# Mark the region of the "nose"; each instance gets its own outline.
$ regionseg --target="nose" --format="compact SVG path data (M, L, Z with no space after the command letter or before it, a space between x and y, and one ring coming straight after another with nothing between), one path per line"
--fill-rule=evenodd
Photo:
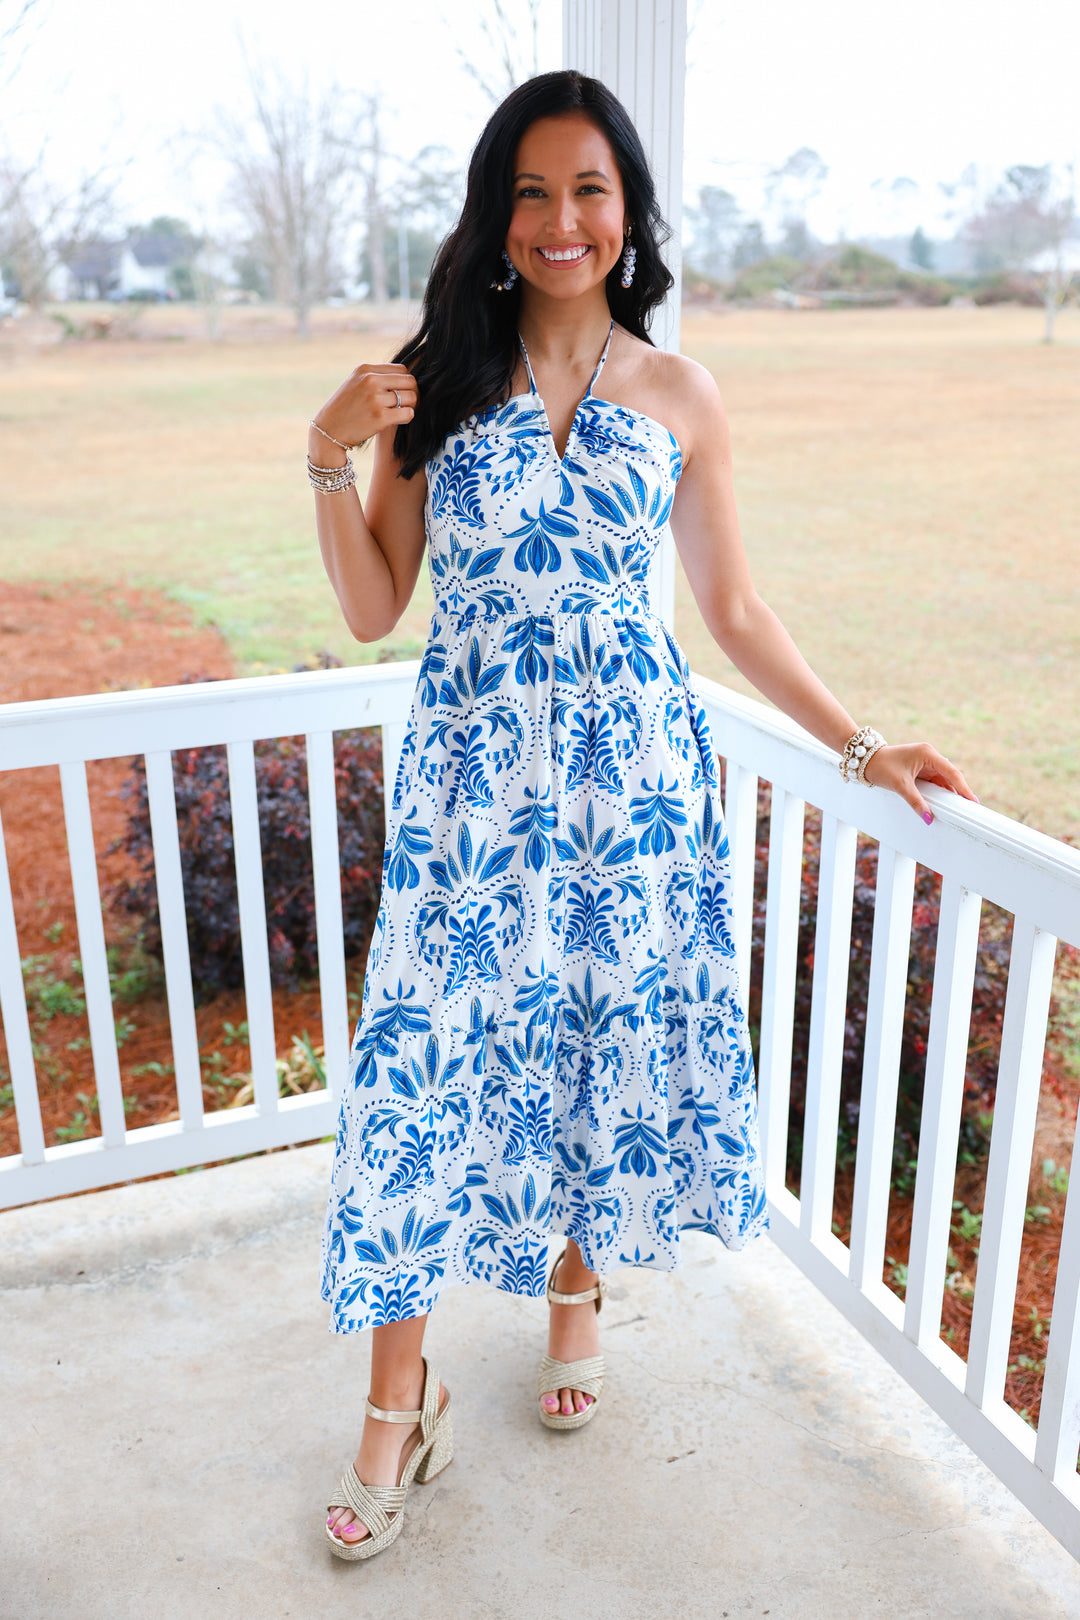
M552 209L549 221L549 227L553 232L563 235L571 235L576 226L577 212L576 200L571 191L564 191L555 195L552 200Z

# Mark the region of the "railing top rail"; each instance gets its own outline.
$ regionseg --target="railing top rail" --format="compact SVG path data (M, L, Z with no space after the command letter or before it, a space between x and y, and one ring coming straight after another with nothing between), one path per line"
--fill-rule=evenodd
M261 737L297 735L307 731L339 730L399 720L419 674L420 660L241 678L0 705L0 771L79 760L103 759L141 752L204 746Z
M948 870L969 888L1074 945L1080 945L1080 851L1055 838L931 784L921 784L921 791L932 807L936 825L928 828L909 806L894 795L840 779L835 754L782 713L695 673L693 686L718 718L712 724L718 750L778 785L936 871Z
M898 797L840 781L833 753L782 713L695 673L692 684L714 713L717 747L764 777L934 869L949 868L967 886L1074 944L1080 945L1080 851L998 813L928 784L922 791L935 810L936 826L929 830ZM420 660L397 662L0 705L0 771L248 740L399 722L419 676Z

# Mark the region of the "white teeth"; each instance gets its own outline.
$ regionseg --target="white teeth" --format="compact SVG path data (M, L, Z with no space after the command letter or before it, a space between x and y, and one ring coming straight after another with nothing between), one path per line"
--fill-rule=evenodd
M546 249L540 249L541 255L552 262L560 262L576 260L585 256L589 250L588 246L566 250Z

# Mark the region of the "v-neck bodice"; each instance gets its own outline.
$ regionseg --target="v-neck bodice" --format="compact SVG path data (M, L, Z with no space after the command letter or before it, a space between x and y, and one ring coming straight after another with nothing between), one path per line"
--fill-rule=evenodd
M604 346L585 392L575 409L568 431L567 439L562 456L559 455L546 406L539 392L524 339L519 330L518 340L524 360L530 387L530 392L539 402L548 423L548 427L556 457L561 463L569 449L578 415L582 407L590 398L605 363L611 345L614 329L614 319L612 319Z
M611 346L614 322L589 384L574 414L563 456L559 457L525 345L521 342L530 389L473 415L451 431L427 464L428 491L425 512L429 566L441 637L451 637L473 623L506 615L538 617L595 612L635 618L654 614L653 562L667 525L682 466L680 447L669 429L651 417L597 396L595 388Z

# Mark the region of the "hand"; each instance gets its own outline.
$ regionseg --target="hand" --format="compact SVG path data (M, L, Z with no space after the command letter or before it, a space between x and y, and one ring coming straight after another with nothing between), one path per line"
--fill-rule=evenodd
M413 419L418 396L415 378L403 364L364 364L355 369L316 414L314 420L320 428L344 445L356 446L387 428L394 428ZM330 450L329 441L315 433L314 437ZM396 404L395 391L401 402L400 407Z
M920 780L929 781L952 791L976 803L980 802L968 786L961 772L928 743L882 746L872 756L865 770L865 780L872 785L889 788L896 792L919 813L928 824L933 821L932 811L915 784Z

